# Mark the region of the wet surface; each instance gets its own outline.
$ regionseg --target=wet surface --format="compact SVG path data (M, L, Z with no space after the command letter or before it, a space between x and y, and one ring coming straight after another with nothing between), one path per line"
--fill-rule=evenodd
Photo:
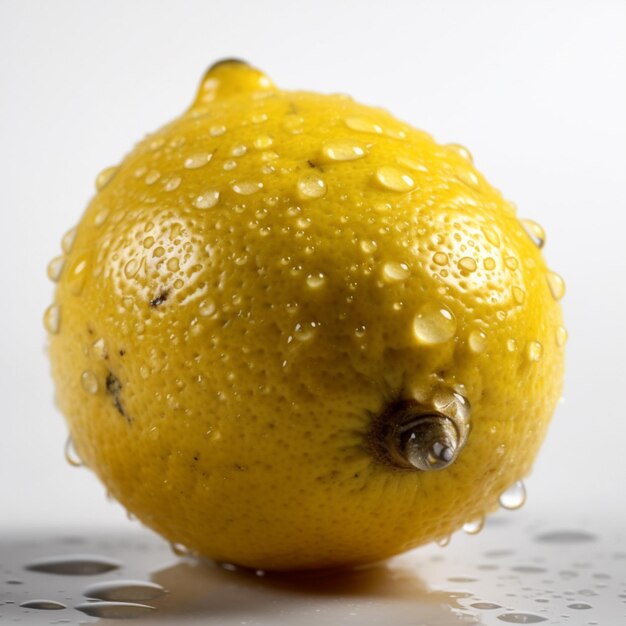
M618 523L595 526L583 520L571 524L531 523L521 515L503 512L490 519L477 537L456 533L447 547L429 546L385 563L347 572L276 575L233 568L176 556L165 542L135 524L122 533L53 536L4 533L0 540L0 623L43 624L85 624L101 622L144 624L182 624L268 626L323 624L392 624L396 626L453 626L457 624L552 624L615 626L626 622L626 534Z

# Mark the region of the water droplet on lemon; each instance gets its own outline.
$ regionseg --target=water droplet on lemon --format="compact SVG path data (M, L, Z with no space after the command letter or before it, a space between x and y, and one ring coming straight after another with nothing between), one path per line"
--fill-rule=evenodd
M297 182L297 188L299 196L304 199L313 199L325 196L327 189L325 181L318 175L313 173L305 174L300 177Z
M502 508L509 510L515 510L521 508L524 504L526 500L526 489L523 481L517 481L511 485L508 489L501 494L499 498L499 503Z
M196 208L201 209L208 209L214 207L218 203L220 196L219 191L215 190L208 190L203 193L199 195L194 199L193 204Z
M60 329L60 307L55 304L51 304L46 310L44 314L44 326L47 331L51 334L57 334Z
M337 141L335 142L327 143L322 150L323 156L330 161L350 161L365 157L365 150L361 146L349 141Z
M384 189L396 192L403 193L411 191L415 186L415 182L411 176L405 172L392 166L382 166L377 169L374 175L374 179L377 184Z
M93 394L97 393L98 389L98 381L96 376L93 372L89 370L84 370L81 375L81 385L84 390L89 394Z
M413 321L413 334L420 344L427 345L434 345L444 343L451 340L454 336L456 332L457 326L456 318L450 309L442 303L436 302L427 302L420 309Z

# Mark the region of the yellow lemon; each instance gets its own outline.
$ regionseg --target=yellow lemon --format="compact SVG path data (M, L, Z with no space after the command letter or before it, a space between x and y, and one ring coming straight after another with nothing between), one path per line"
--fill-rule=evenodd
M179 118L140 142L119 166L105 170L97 179L97 192L77 226L63 237L63 254L51 263L48 274L58 282L54 302L44 315L57 396L79 456L131 513L175 544L217 560L264 569L322 568L374 561L446 536L497 508L500 496L528 474L561 390L565 336L558 301L564 293L563 279L548 269L540 251L545 236L537 223L519 221L512 205L475 170L469 152L457 145L442 145L380 109L363 106L344 96L279 90L264 74L241 62L227 60L209 69L193 105Z

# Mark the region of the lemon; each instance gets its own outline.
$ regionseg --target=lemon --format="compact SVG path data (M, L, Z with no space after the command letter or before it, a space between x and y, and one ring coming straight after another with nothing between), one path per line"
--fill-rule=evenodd
M320 568L371 562L449 535L465 524L473 525L498 506L500 496L529 472L560 394L566 334L558 301L565 291L562 279L547 267L540 250L545 237L538 223L519 221L513 206L474 168L470 154L461 146L440 144L380 109L363 106L344 96L279 90L263 73L240 61L215 64L204 77L195 102L182 116L140 142L121 164L98 175L97 192L76 228L63 237L63 254L51 262L48 275L59 284L45 320L58 399L78 455L127 509L174 544L213 559L266 570Z

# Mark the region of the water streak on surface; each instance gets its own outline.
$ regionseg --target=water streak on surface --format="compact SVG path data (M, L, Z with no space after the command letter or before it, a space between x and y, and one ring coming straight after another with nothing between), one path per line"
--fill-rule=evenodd
M514 612L498 615L498 619L505 622L517 624L529 624L538 623L546 621L548 619L535 614Z
M122 602L96 601L98 602L86 602L75 606L75 609L91 616L107 619L130 619L139 617L155 610L153 606L138 603Z
M36 599L23 602L19 605L23 608L26 608L42 610L61 610L67 608L64 604L55 601L42 599Z
M535 541L542 543L561 544L572 544L588 542L592 542L596 540L596 537L592 534L585 531L573 530L558 530L542 533L535 537Z
M156 598L162 596L165 592L164 588L156 583L137 580L112 580L93 584L84 590L83 594L85 597L111 601L126 602L139 602Z
M27 565L26 569L30 571L62 575L76 576L97 575L117 569L122 566L119 562L108 558L94 555L73 554L75 555L59 556L51 557L34 562Z

